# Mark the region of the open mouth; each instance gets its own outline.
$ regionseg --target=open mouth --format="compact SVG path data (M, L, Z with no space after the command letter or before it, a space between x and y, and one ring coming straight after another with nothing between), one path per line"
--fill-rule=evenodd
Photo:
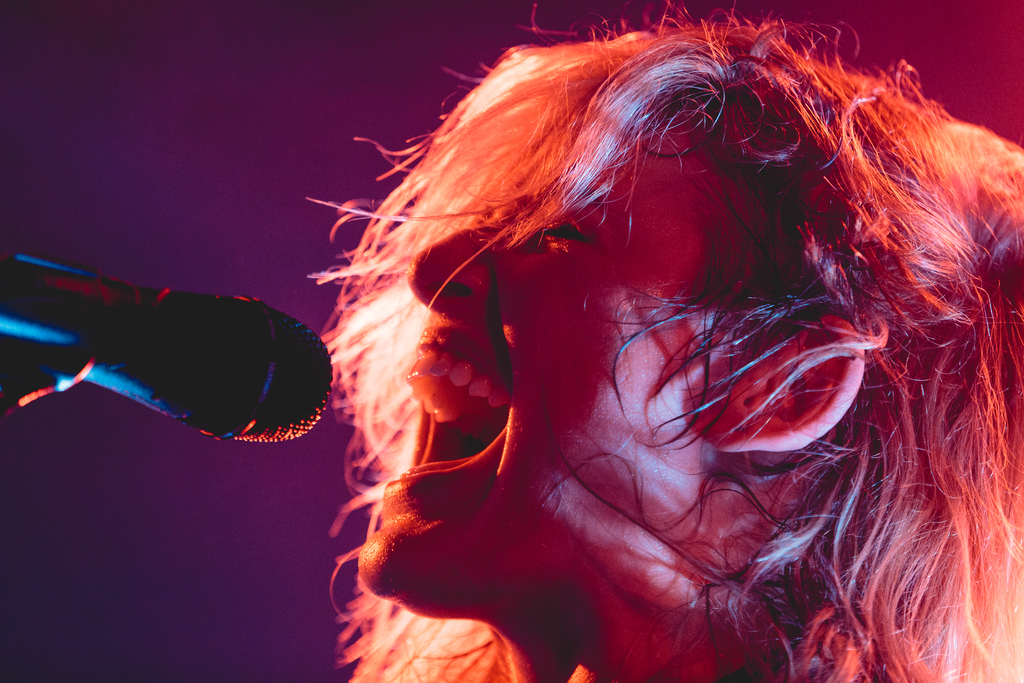
M414 396L423 405L424 415L421 425L415 465L463 460L478 454L497 439L506 426L509 414L509 393L499 380L482 372L467 361L455 358L452 354L432 345L420 347L419 359L407 378Z

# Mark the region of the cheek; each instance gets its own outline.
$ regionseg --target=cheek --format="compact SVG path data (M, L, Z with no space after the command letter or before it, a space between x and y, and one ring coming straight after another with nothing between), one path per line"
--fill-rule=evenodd
M500 306L514 372L513 404L518 448L505 476L514 479L523 514L547 530L534 552L538 557L549 551L558 555L549 561L560 566L565 554L580 559L619 590L628 590L646 601L670 607L695 601L704 582L692 570L693 551L727 532L700 524L695 511L703 479L701 445L676 438L686 427L678 418L689 408L690 385L699 386L700 375L686 372L682 362L696 334L687 320L662 325L622 348L629 334L644 327L639 321L623 320L623 302L636 297L635 289L610 291L606 283L588 282L578 276L588 269L543 267L544 257L535 257L528 268L520 262L499 271ZM578 553L564 553L566 542L576 546Z
M522 409L529 403L531 409L544 413L555 431L578 430L585 431L595 416L609 413L607 396L614 396L615 390L612 372L616 355L624 341L614 320L617 306L607 303L611 299L622 301L622 292L602 294L601 289L608 286L589 282L584 269L535 269L515 273L517 286L507 287L501 298L501 313L514 376L513 397ZM584 276L570 278L570 273Z

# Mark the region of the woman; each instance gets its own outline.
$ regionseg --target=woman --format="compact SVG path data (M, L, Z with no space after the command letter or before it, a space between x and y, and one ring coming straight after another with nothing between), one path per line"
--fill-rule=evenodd
M375 212L350 265L336 272L346 285L333 346L340 384L363 440L358 469L372 481L354 504L373 504L371 532L358 560L365 592L351 607L348 658L361 658L358 680L685 681L745 680L930 682L1024 680L1022 644L1021 375L1024 352L1020 269L1024 220L1024 152L984 130L960 123L920 96L911 74L863 75L814 50L821 36L732 21L711 24L667 23L648 31L510 52L426 142L397 157L404 183Z

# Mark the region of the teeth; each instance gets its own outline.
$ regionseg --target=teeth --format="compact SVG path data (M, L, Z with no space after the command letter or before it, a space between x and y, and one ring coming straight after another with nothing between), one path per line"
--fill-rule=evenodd
M509 396L505 390L499 387L493 387L491 393L488 397L488 404L492 407L496 408L505 405L509 403Z
M446 352L441 355L430 369L429 371L431 375L438 376L444 376L449 374L455 363L455 359L451 354Z
M468 393L472 396L483 398L489 397L493 388L491 379L483 375L474 377L468 386Z
M465 361L460 361L453 367L449 373L449 378L454 385L460 387L468 385L473 377L473 370L471 365Z
M457 400L445 400L444 396L450 392L430 388L430 383L416 382L419 378L434 377L440 378L446 376L453 387L465 387L469 396L485 399L491 408L497 408L508 404L510 399L508 392L496 383L491 377L478 373L471 364L463 360L457 360L451 353L443 352L432 346L424 345L418 349L418 358L406 378L413 389L414 396L423 403L426 410L434 415L437 422L450 422L459 418L462 411Z
M410 371L407 377L408 381L421 377L430 375L430 370L437 361L438 355L436 352L430 351L431 352L421 353L419 358Z

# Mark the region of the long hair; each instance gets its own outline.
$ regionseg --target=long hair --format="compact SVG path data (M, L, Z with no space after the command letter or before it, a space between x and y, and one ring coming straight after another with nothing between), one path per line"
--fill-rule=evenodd
M1024 151L981 128L957 122L922 95L910 68L869 75L843 67L821 34L776 23L755 26L729 17L716 23L664 22L651 30L509 52L429 138L393 159L406 178L382 205L371 210L349 205L349 215L368 214L370 221L348 264L324 275L344 283L331 343L342 402L361 435L351 460L356 495L349 507L371 506L372 532L385 482L412 465L414 402L402 379L413 354L423 316L404 278L413 256L455 230L484 230L495 248L515 247L568 213L606 198L618 173L677 132L710 157L745 197L734 213L742 258L724 247L713 253L705 282L665 308L714 310L712 329L696 356L727 343L739 359L770 356L780 341L832 314L852 323L869 362L855 405L826 438L764 469L762 476L797 473L802 492L771 538L741 572L704 566L708 580L728 594L728 616L749 646L750 666L768 680L879 683L1004 682L1024 681L1024 510L1022 506L1024 415ZM502 677L501 647L485 627L469 622L425 619L364 592L348 608L344 661L359 659L358 680L474 680ZM723 400L737 376L705 388L707 406Z

